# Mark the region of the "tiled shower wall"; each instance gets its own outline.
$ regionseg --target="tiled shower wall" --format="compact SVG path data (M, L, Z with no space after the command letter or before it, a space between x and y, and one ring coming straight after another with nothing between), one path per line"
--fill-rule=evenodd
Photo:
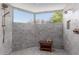
M69 52L69 53L74 55L78 54L79 56L79 34L74 33L73 31L75 28L79 28L79 7L77 11L76 9L74 12L71 10L66 14L64 14L64 23L63 21L64 27L63 26L64 32L64 40L65 50ZM68 20L72 20L70 22L70 27L71 28L67 29L67 22ZM75 5L75 7L76 7L76 6Z
M12 33L13 31L12 36L12 41L13 39L12 44L13 42L12 47L13 51L14 51L26 48L36 46L40 47L39 46L39 41L41 40L45 40L49 38L51 38L53 41L54 47L57 48L62 48L63 42L62 44L63 40L63 29L62 31L63 27L62 29L62 24L27 24L23 23L25 24L21 23L13 23L13 29Z
M3 44L3 36L2 23L2 19L3 11L1 3L0 5L0 54L7 54L11 52L12 50L12 6L11 8L8 4L8 9L7 7L5 12L8 12L9 10L9 15L8 13L5 17L5 26L6 24L5 29L5 39Z

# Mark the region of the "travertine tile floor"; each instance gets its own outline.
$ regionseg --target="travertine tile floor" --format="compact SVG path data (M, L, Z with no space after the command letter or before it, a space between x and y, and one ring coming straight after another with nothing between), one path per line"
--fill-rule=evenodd
M25 50L16 51L10 54L11 55L68 55L68 54L65 50L61 49L55 49L55 51L53 52L41 51L40 51L38 47L30 47L32 48L23 49Z

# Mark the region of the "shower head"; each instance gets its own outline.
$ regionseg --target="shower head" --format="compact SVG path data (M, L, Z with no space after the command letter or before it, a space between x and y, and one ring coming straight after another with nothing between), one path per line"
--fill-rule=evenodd
M8 8L8 5L4 3L2 3L2 9L5 10L5 8ZM9 12L5 13L4 13L3 17L4 16L8 14L10 13Z
M4 3L2 3L2 7L3 9L8 8L8 5Z

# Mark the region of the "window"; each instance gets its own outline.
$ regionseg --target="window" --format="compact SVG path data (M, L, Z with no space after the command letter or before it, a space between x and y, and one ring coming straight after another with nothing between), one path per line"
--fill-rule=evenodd
M18 9L14 9L13 14L14 12L14 18L13 22L22 23L28 23L32 22L33 16L33 14L28 12L26 12L22 10Z
M52 12L49 12L45 13L41 13L36 15L36 19L38 23L49 23L51 18L53 15L53 13Z
M53 15L53 13L52 12L48 12L44 13L35 14L36 15L35 19L37 20L34 20L34 14L28 12L26 11L25 11L18 9L15 8L13 12L14 14L14 18L13 22L20 23L34 23L34 21L38 24L49 23L51 18Z

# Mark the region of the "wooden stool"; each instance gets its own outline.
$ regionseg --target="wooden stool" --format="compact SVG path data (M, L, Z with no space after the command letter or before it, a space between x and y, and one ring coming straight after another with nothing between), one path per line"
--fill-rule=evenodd
M53 41L41 40L40 42L39 40L40 46L40 50L47 51L51 52L55 50L53 49L52 48Z

